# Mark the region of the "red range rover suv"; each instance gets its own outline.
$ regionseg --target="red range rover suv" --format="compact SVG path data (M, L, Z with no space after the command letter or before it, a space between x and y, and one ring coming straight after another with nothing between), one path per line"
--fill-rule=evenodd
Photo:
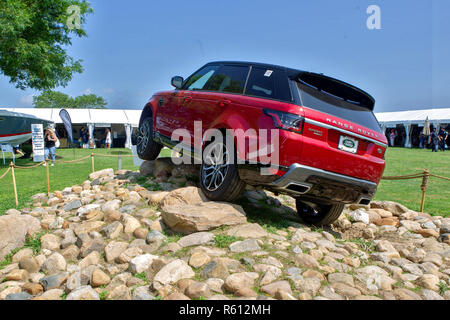
M183 153L201 161L200 182L202 190L209 199L217 201L234 201L241 195L246 185L259 186L277 193L284 193L296 198L297 210L304 222L317 225L331 224L341 215L345 204L369 204L373 198L385 167L384 157L387 147L387 141L373 113L375 101L369 94L347 83L319 74L274 65L246 62L213 62L207 64L185 80L181 77L174 77L171 81L176 90L154 94L143 110L137 137L137 151L141 159L152 160L157 158L163 145L173 148L181 145ZM258 139L259 132L264 129L278 134L277 150L268 152L278 152L278 162L274 168L257 156L256 161L249 161L251 147ZM209 129L216 129L222 132L254 132L243 139L214 139L210 142L205 138ZM201 139L193 139L191 143L174 138L173 133L178 129L182 129L194 136L198 131L197 121L201 123ZM261 168L268 168L269 173L261 174ZM270 135L268 145L272 144Z

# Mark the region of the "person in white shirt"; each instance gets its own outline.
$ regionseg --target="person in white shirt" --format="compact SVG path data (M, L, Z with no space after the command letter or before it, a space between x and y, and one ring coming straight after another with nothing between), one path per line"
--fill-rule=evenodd
M106 129L106 135L105 144L107 149L110 149L111 147L111 134L110 129Z

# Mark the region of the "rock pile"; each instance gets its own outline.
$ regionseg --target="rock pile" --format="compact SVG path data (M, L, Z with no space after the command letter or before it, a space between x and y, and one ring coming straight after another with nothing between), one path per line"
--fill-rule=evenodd
M55 192L48 197L44 194L34 195L32 207L19 210L9 210L0 219L0 300L105 300L144 300L163 299L168 300L199 299L222 300L234 299L333 300L437 300L450 299L450 218L436 217L412 211L399 204L391 202L373 202L370 207L350 206L336 223L326 230L310 227L296 221L288 221L284 228L250 223L243 207L233 204L210 202L183 172L195 172L196 168L179 169L164 160L144 163L140 173L107 169L93 174L83 184ZM248 188L245 194L247 203L257 208L269 208L276 214L293 212L294 199Z

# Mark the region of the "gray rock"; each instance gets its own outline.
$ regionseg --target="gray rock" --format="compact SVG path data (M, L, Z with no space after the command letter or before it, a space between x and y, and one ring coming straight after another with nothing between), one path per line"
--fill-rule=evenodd
M199 233L194 233L189 235L182 238L177 242L180 246L185 247L195 246L202 245L214 244L214 234L213 234L209 232L197 232Z
M158 259L158 256L156 256L149 254L143 254L145 255L141 255L137 256L130 261L130 271L134 273L141 273L145 271L150 268L152 264L155 259Z
M34 297L31 296L31 295L25 292L19 292L21 293L16 293L10 294L6 296L5 300L29 300Z
M66 300L100 300L100 298L97 292L90 286L83 286L73 291L68 295Z
M303 253L303 251L299 246L295 246L292 250L293 252L297 254L299 253Z
M90 253L95 252L102 253L105 247L106 247L106 243L102 238L99 238L95 239L85 248L81 250L81 257L83 258L87 257Z
M293 281L298 280L302 280L303 278L302 273L303 271L299 268L293 267L286 269L286 272L289 278L293 280Z
M101 233L107 237L108 238L113 239L119 236L120 234L123 230L123 224L118 221L116 221L108 225L101 229Z
M167 237L160 232L156 230L153 230L148 234L146 238L146 242L149 244L156 242L161 242L167 239Z
M254 265L255 261L254 259L246 257L244 257L240 259L240 262L245 265L252 266Z
M134 300L153 300L155 297L151 295L149 290L148 286L141 286L143 287L139 287L134 290L132 298Z
M59 288L64 281L68 278L69 274L67 273L60 273L62 274L57 274L41 278L38 282L43 286L44 290L45 291L53 289Z
M422 289L420 292L420 294L424 300L443 300L445 299L436 292L432 290L426 289Z
M77 289L81 287L81 272L76 272L70 276L67 280L66 285L66 287L69 292Z
M235 253L239 253L253 251L261 250L257 240L255 239L246 239L248 240L233 242L229 247L230 251L234 252Z
M77 199L77 200L72 201L66 204L62 207L62 210L66 211L70 211L78 209L82 207L83 205L81 201Z

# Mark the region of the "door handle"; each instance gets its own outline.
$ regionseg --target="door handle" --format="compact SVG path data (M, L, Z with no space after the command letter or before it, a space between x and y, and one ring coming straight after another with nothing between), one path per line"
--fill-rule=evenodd
M226 99L219 101L219 106L221 107L225 107L231 104L231 101Z

